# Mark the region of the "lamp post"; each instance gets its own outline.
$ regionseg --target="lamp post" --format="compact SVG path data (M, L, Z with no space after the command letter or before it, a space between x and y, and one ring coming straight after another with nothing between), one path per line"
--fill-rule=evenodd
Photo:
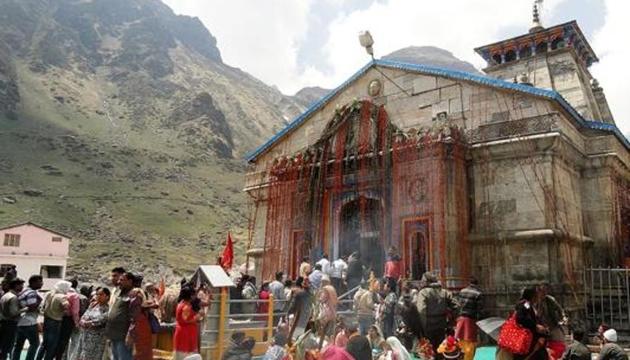
M365 48L367 53L374 59L374 54L373 47L374 41L369 31L366 30L359 33L359 41L361 46Z

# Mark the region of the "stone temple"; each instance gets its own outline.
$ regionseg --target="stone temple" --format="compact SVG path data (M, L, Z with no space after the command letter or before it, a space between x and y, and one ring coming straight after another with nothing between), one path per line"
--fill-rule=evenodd
M245 187L252 204L248 255L256 260L259 277L270 278L275 271L283 270L295 278L301 257L308 254L315 261L325 253L333 259L356 251L377 276L381 272L388 247L395 246L401 254L408 279L418 280L424 271L434 271L448 287L458 289L471 275L479 279L488 299L488 307L497 311L511 305L523 285L548 282L568 308L578 309L582 303L584 268L600 266L621 266L630 254L630 143L617 128L602 88L589 72L590 65L599 60L575 21L545 28L535 19L534 27L526 34L475 49L487 62L484 75L385 60L373 60L247 157L250 165Z

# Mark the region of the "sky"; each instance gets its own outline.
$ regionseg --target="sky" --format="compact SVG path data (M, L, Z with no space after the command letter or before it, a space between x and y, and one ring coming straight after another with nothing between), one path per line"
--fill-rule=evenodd
M225 63L242 69L289 95L306 86L336 87L370 60L356 38L360 30L369 30L375 39L375 54L377 58L404 47L431 45L451 51L455 56L482 69L484 61L474 52L473 48L525 33L531 25L532 0L301 0L162 0L177 13L199 17L215 37ZM623 133L630 135L630 76L625 65L630 57L630 46L624 46L630 33L630 22L625 18L630 11L630 0L545 0L542 12L543 25L552 25L576 19L600 59L590 70L604 89L617 123Z

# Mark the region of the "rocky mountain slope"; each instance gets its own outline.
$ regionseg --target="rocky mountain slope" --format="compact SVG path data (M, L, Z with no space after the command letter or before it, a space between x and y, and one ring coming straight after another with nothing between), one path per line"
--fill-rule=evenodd
M164 272L182 274L199 264L213 262L228 231L232 230L238 257L245 247L248 210L241 188L245 166L242 156L264 141L329 90L318 88L305 88L293 96L286 96L246 73L224 63L214 38L198 19L176 15L158 0L0 0L0 225L32 221L72 235L70 273L92 280L105 276L112 266L121 265L151 275ZM455 63L452 57L432 47L438 59ZM409 58L409 50L401 54Z
M0 224L34 221L73 235L70 271L93 278L115 264L124 264L149 274L158 264L168 262L178 270L189 270L195 264L212 261L229 228L234 231L238 249L244 248L247 208L240 190L244 165L242 155L283 127L286 121L305 108L302 103L284 95L244 72L223 63L214 38L198 19L176 15L158 0L1 0L0 5L0 191Z
M383 59L393 60L410 63L425 64L443 68L468 72L476 74L481 74L472 64L461 60L456 57L449 51L433 46L410 46L405 48L395 51L383 57Z

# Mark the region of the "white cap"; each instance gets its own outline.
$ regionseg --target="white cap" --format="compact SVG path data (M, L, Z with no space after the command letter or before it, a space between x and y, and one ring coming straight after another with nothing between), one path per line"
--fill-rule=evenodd
M612 329L608 329L610 330L605 331L603 335L606 340L610 342L617 342L618 338L616 330Z

